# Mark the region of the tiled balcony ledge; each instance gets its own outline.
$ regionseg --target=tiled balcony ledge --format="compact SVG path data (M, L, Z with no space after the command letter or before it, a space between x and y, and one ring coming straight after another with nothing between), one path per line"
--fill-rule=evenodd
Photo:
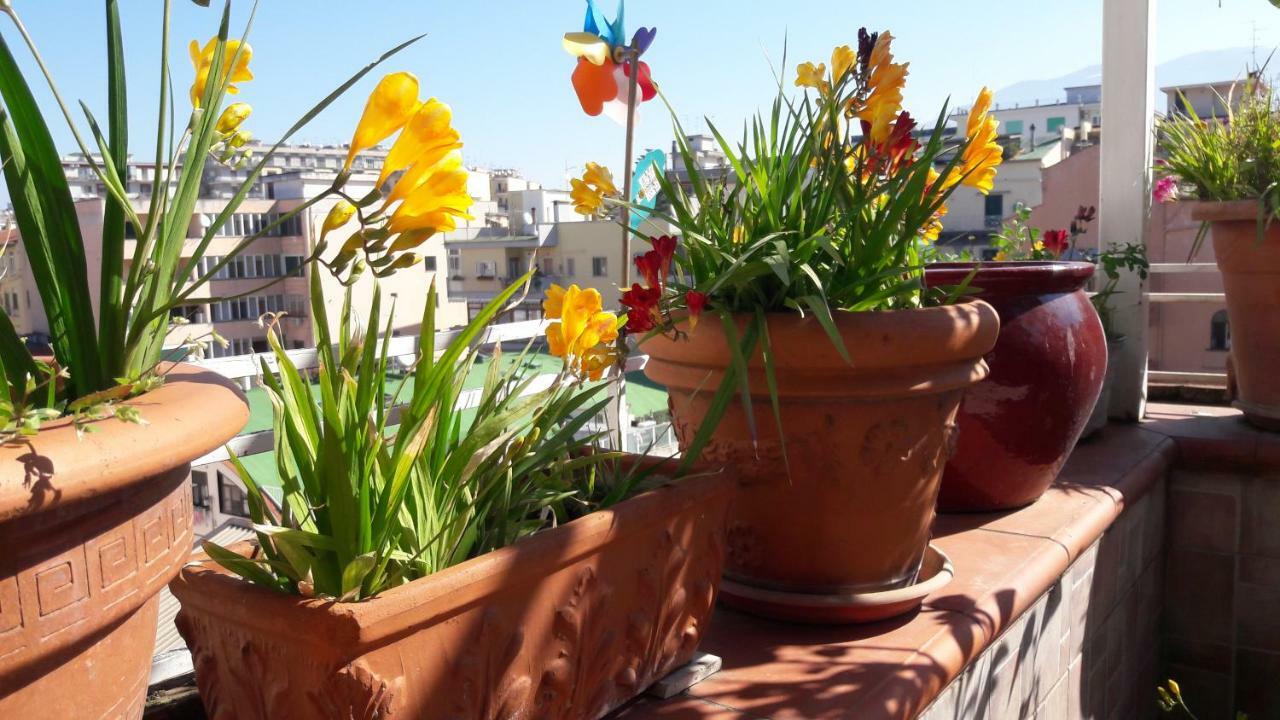
M1159 678L1160 616L1165 595L1164 574L1166 481L1173 468L1225 470L1248 473L1280 467L1280 438L1247 427L1236 412L1224 408L1162 405L1150 407L1149 419L1138 425L1112 425L1076 449L1057 483L1043 499L1024 509L1007 513L940 516L934 540L954 561L956 580L926 601L921 612L895 621L860 627L813 627L765 621L724 609L718 610L702 649L723 657L723 670L671 700L641 699L619 713L619 718L948 718L1134 718L1154 715L1154 688Z

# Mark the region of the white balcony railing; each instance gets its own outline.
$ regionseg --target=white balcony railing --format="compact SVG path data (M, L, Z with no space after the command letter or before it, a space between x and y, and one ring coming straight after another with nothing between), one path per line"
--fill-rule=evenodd
M1223 372L1148 370L1147 374L1148 382L1161 383L1171 385L1191 385L1215 387L1227 387L1227 374ZM1144 296L1149 302L1162 304L1183 303L1211 303L1220 305L1225 303L1225 294L1221 292L1144 292ZM1219 273L1216 263L1174 263L1152 263L1150 269L1151 275L1178 275Z

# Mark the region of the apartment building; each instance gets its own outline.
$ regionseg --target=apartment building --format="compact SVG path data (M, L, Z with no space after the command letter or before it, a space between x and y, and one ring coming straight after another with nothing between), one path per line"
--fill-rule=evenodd
M338 198L327 198L281 224L280 218L330 188L346 157L346 146L282 146L269 162L259 181L225 225L218 229L198 266L191 268L192 278L210 273L247 238L269 230L222 267L180 307L171 312L187 321L171 330L167 344L175 347L193 337L206 345L208 355L216 357L267 351L266 330L258 322L265 313L284 313L278 327L286 347L314 346L315 336L309 309L309 272L320 271L331 317L341 312L344 288L324 269L305 263L316 247L324 217ZM394 331L413 334L419 327L431 282L445 259L442 238L431 238L420 250L424 262L379 281L385 299L394 302ZM0 259L0 302L20 331L38 340L47 336L48 326L22 252L7 252ZM103 219L108 200L87 159L78 154L64 157L64 169L70 185L85 242L88 267L100 267ZM248 175L248 171L209 162L202 180L202 189L187 234L184 262ZM154 165L130 162L125 178L135 211L145 223L155 179ZM372 190L387 151L377 148L357 156L346 192L360 197ZM465 304L449 300L447 283L440 281L437 327L452 327L466 322ZM369 275L355 284L356 307L366 307L375 282ZM479 195L490 195L490 177L486 172L478 179ZM133 227L126 228L126 257L131 256L135 244ZM94 302L98 297L98 274L89 272ZM22 239L13 231L7 246L18 247ZM215 333L226 340L226 345L212 341Z

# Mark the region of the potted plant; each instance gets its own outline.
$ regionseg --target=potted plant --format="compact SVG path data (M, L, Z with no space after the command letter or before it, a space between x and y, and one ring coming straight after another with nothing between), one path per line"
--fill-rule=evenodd
M225 104L226 95L252 79L250 47L245 38L229 39L229 3L212 40L190 43L195 78L188 92L171 98L169 88L180 79L169 65L169 2L165 3L159 69L161 96L156 137L155 189L149 198L130 197L126 183L128 162L126 73L118 1L106 1L108 108L101 124L85 104L85 123L75 122L19 15L18 3L2 2L0 8L34 59L83 156L107 191L100 247L87 248L57 148L7 39L0 36L0 155L22 245L50 323L50 356L33 356L7 315L0 312L0 374L7 390L0 400L0 649L0 717L136 717L141 714L155 640L156 595L190 556L193 516L188 464L239 432L249 416L244 398L228 380L173 360L219 337L195 337L169 317L242 249L313 203L307 203L241 243L202 273L206 250L260 177L275 149L253 162L246 153L248 104ZM204 169L210 160L248 167L248 178L196 242L187 242ZM373 68L362 69L303 116L281 143ZM323 197L340 192L344 174Z
M994 344L999 324L990 305L922 284L922 247L938 235L948 196L962 183L988 190L1001 156L993 118L981 109L954 142L944 132L945 108L932 131L918 133L915 120L900 107L907 66L893 60L890 34L862 31L856 46L835 48L830 65L800 64L795 81L805 94L789 98L781 87L769 113L750 122L735 145L711 127L730 169L702 168L678 120L674 122L685 183L661 177L661 190L671 209L654 215L675 227L682 237L650 238L651 249L634 260L641 279L623 294L630 332L649 356L645 373L667 387L677 436L685 456L731 467L740 479L728 530L728 557L722 598L752 612L805 621L863 620L903 612L913 606L881 595L912 588L917 606L943 564L926 561L939 477L954 441L955 414L964 391L987 374L982 357ZM589 166L575 200L584 211L619 204ZM955 151L939 169L933 163L946 151Z
M1030 210L1021 204L994 238L995 262L934 262L925 271L926 284L946 285L970 277L973 294L993 304L1001 318L1001 336L986 359L992 371L986 382L967 393L958 417L960 436L954 457L946 465L938 507L944 511L991 511L1019 507L1037 500L1052 483L1080 437L1099 397L1107 366L1106 342L1101 323L1085 291L1096 265L1081 259L1075 243L1097 212L1093 207L1080 207L1069 228L1042 231L1029 225Z
M1082 434L1082 438L1092 435L1107 424L1112 386L1114 382L1114 365L1109 361L1123 349L1127 337L1115 328L1111 303L1114 296L1119 293L1118 286L1121 270L1138 273L1141 280L1146 280L1149 273L1149 266L1144 245L1132 243L1120 245L1112 244L1106 249L1093 255L1097 265L1102 268L1102 282L1090 299L1100 318L1106 340L1108 363L1098 400Z
M1240 89L1240 96L1223 99L1228 117L1201 119L1187 102L1183 112L1161 119L1157 124L1158 146L1163 158L1155 165L1155 198L1160 201L1176 200L1181 192L1193 201L1192 217L1203 222L1192 253L1193 257L1211 231L1215 259L1222 276L1232 339L1231 352L1237 405L1252 424L1268 430L1280 430L1280 382L1273 370L1274 359L1280 356L1280 315L1274 311L1280 301L1280 227L1274 223L1280 215L1280 115L1280 106L1273 91L1252 75Z
M604 450L587 424L611 401L601 377L616 359L612 344L621 320L602 310L599 292L553 286L547 296L547 347L566 362L551 381L527 374L524 352L510 362L498 351L489 362L475 409L457 408L477 360L472 344L532 275L526 275L487 304L436 356L433 286L423 318L423 349L404 378L393 385L386 375L391 325L378 341L380 299L376 291L362 332L351 324L350 294L334 336L315 280L311 296L319 337L318 392L314 392L271 331L269 337L279 375L263 360L263 378L275 408L275 458L282 490L278 504L243 470L257 542L228 549L205 543L206 558L186 566L170 587L183 605L176 622L192 653L202 700L212 720L353 717L511 717L598 718L690 659L710 615L723 560L723 531L730 484L717 473L662 486L660 477L675 477L676 465Z

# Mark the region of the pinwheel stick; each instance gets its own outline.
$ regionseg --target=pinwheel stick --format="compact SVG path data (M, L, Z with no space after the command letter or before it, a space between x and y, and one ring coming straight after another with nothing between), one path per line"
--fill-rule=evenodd
M625 147L625 159L623 167L623 197L628 203L631 199L633 167L633 146L637 101L639 66L639 54L634 47L625 46L620 49L620 54L624 63L628 63L630 67L627 100L627 113ZM631 210L625 210L622 224L622 266L623 274L621 287L629 288L631 284L631 270L632 260L630 248L631 236Z

